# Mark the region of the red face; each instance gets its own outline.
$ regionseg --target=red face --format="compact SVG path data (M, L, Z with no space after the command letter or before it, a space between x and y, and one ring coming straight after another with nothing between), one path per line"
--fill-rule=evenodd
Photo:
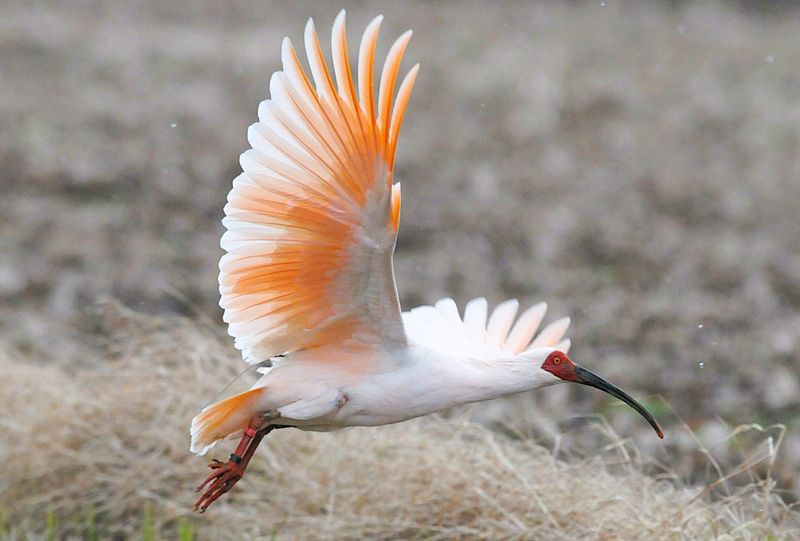
M542 365L541 368L566 381L576 381L576 365L568 358L566 354L560 351L553 351L546 359Z

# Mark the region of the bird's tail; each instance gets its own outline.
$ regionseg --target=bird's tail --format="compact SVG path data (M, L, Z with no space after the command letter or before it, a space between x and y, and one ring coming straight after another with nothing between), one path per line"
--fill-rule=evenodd
M193 418L190 429L191 439L191 451L199 455L203 455L218 441L230 435L246 428L250 419L258 410L258 403L260 395L264 392L264 388L258 387L248 391L232 396L205 408Z

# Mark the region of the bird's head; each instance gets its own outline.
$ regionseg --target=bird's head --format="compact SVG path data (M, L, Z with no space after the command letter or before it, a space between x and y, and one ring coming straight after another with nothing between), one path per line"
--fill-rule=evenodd
M554 349L546 357L542 365L541 369L564 381L578 383L597 388L623 401L645 418L654 429L659 437L663 439L664 435L662 429L652 415L639 403L623 391L592 372L576 364L564 353Z

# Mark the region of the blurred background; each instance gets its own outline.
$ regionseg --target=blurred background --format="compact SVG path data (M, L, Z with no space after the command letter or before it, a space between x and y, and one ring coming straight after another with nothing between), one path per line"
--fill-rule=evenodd
M49 2L6 0L0 24L0 350L39 365L57 362L76 369L96 360L91 309L106 294L139 312L157 315L181 314L212 321L223 334L216 281L222 209L259 102L267 96L268 75L279 68L280 39L288 34L300 48L305 18L313 16L324 41L338 9L346 7L352 48L371 17L383 12L382 53L402 30L415 29L405 65L422 64L401 135L396 176L403 184L403 208L395 264L404 309L452 295L460 304L484 295L492 304L516 296L524 306L545 299L550 305L549 319L571 315L572 357L640 398L665 422L668 438L659 442L639 417L598 392L562 386L471 409L481 421L528 431L544 442L589 421L580 415L602 414L619 434L634 437L641 449L688 479L701 475L694 439L676 428L684 421L721 463L738 460L726 437L740 422L788 426L776 471L782 488L800 495L800 363L800 9L789 2L370 2L141 1Z

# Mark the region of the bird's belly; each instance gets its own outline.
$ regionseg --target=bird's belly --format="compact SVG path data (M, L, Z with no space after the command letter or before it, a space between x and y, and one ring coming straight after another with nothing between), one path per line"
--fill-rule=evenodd
M401 380L388 381L380 376L376 376L357 385L342 389L347 399L331 420L341 426L372 426L396 423L433 413L456 405L450 398L451 394L442 389L428 389L430 385L418 381L408 382Z

